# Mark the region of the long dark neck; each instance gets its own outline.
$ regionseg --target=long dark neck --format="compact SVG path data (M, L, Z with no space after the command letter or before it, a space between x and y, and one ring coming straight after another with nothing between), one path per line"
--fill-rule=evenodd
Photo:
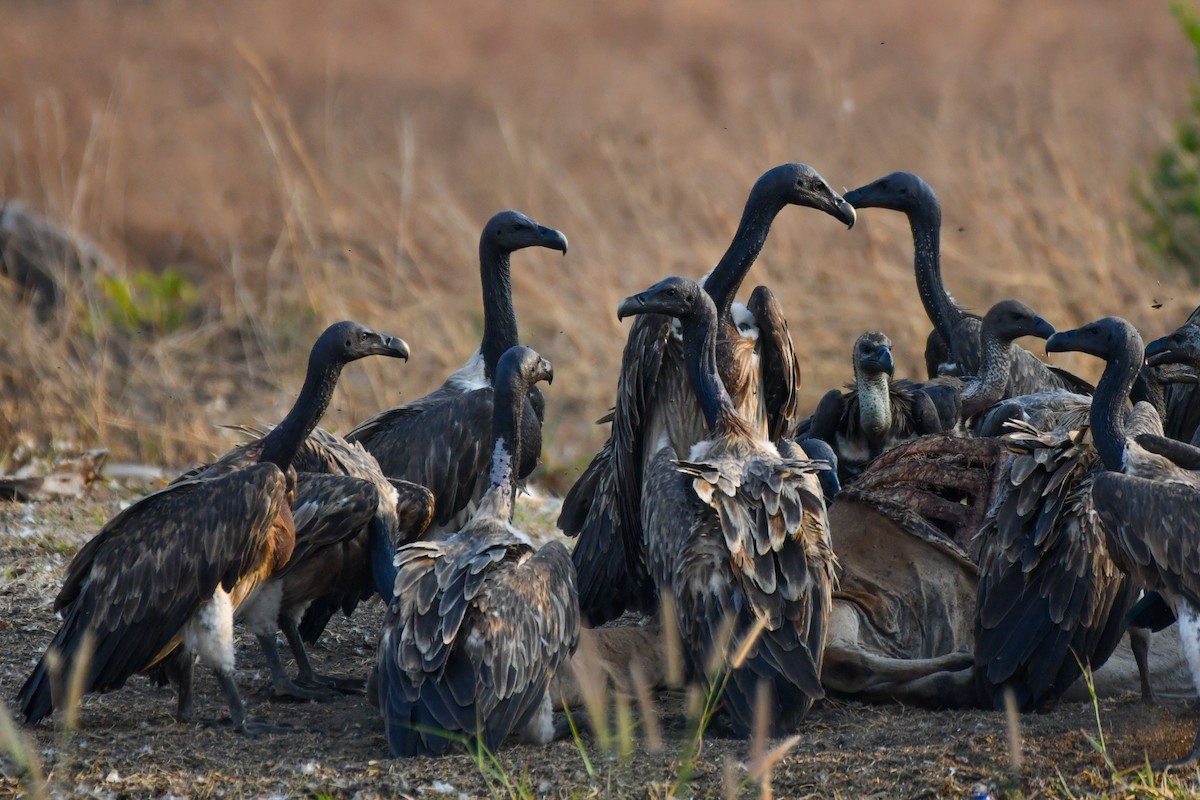
M918 197L907 210L914 242L914 270L921 301L932 323L948 347L952 344L952 330L963 315L944 288L940 265L940 242L941 208L935 197Z
M744 279L763 248L773 221L785 204L775 196L764 192L752 191L746 205L737 230L728 248L705 282L705 289L712 298L717 309L718 319L728 319L731 305Z
M991 407L1002 398L1009 379L1014 347L1013 343L1000 338L985 328L981 333L981 346L984 354L979 376L971 378L961 397L961 416L965 421Z
M1142 402L1148 402L1153 406L1160 419L1166 421L1166 387L1154 368L1144 364L1140 369L1130 392L1130 398L1133 403Z
M1141 365L1142 351L1139 342L1136 347L1131 345L1108 360L1092 400L1090 415L1093 438L1106 469L1112 471L1124 471L1126 440L1125 435L1127 411L1130 392Z
M283 421L264 438L260 462L272 462L286 471L306 438L315 428L328 406L342 369L342 364L327 362L313 355L309 361L305 382L295 403Z
M697 308L693 315L686 320L682 320L684 357L691 385L702 411L710 432L716 436L740 427L740 419L719 375L717 367L717 340L718 326L715 308L705 303L697 303Z
M520 461L521 435L521 424L528 389L521 381L503 380L495 385L493 420L493 451L488 493L493 495L493 513L506 519L511 519L514 511L516 487L516 471Z
M512 289L510 267L511 253L501 248L489 238L480 241L480 263L484 316L483 338L480 347L487 379L494 384L497 365L501 355L512 347L519 344L518 327L512 300Z

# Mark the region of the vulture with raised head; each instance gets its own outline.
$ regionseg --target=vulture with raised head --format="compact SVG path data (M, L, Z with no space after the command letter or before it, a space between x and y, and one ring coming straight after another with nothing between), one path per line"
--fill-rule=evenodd
M565 534L579 538L572 555L579 573L581 609L593 625L602 623L629 609L657 611L655 588L647 570L641 524L643 482L647 466L664 436L680 454L708 435L702 411L688 382L679 330L665 314L641 314L631 328L623 354L609 439L565 497L558 523ZM769 288L756 287L746 308L734 308L734 298L765 242L775 216L789 204L818 209L851 226L856 212L809 166L791 162L764 172L751 190L738 227L724 255L702 283L718 309L717 364L722 381L740 414L755 431L773 441L793 435L800 418L798 411L799 372L784 314Z
M349 321L330 326L314 343L300 396L284 420L262 441L256 461L229 465L217 464L143 498L113 518L74 556L53 607L64 621L17 698L26 720L32 725L53 711L69 676L77 668L87 669L82 684L85 693L121 688L131 675L153 667L179 650L174 673L179 682L177 715L182 721L193 718L193 674L197 658L213 669L224 692L234 729L249 734L280 729L248 718L234 679L233 617L245 600L291 558L296 539L290 507L297 479L291 461L326 409L344 364L368 355L408 356L405 342ZM51 659L62 665L57 674L50 673Z
M1018 421L1006 439L1013 453L1005 469L1001 491L977 537L981 569L976 618L976 684L984 700L1001 709L1005 690L1011 688L1021 710L1043 708L1056 701L1081 672L1081 664L1096 669L1108 659L1124 631L1126 616L1141 588L1119 569L1096 515L1094 481L1104 469L1126 471L1143 463L1144 450L1132 454L1125 437L1139 432L1162 433L1158 415L1147 402L1129 410L1130 392L1143 362L1142 342L1135 329L1122 319L1106 318L1075 330L1056 333L1046 343L1049 352L1082 351L1106 359L1105 368L1092 400L1065 393L1060 406L1042 409L1038 426Z
M681 453L663 436L646 466L645 495L641 511L647 563L660 595L671 595L689 669L712 692L723 686L721 698L736 735L748 738L756 725L756 694L766 689L767 733L773 737L794 731L815 700L824 696L820 678L836 565L818 472L830 465L808 459L806 452L785 438L775 445L741 416L721 381L718 363L719 316L710 296L696 282L675 276L621 302L617 316L652 314L673 316L681 322L684 370L709 433Z
M541 225L517 211L503 211L490 218L482 233L479 246L484 308L483 334L479 350L436 391L416 400L378 413L359 424L346 438L361 445L376 458L385 475L427 487L434 493L436 505L432 528L441 531L456 530L469 516L470 504L478 500L488 485L495 376L500 355L519 343L517 321L513 306L510 263L514 250L537 246L567 252L568 242L561 232ZM522 435L527 443L522 462L516 466L518 478L523 479L534 470L540 450L544 400L536 386L529 394Z
M941 206L932 188L916 175L906 172L894 172L846 194L845 199L857 208L884 208L902 212L909 218L914 244L914 267L918 289L923 305L934 327L926 351L927 370L931 378L941 374L976 376L980 374L984 358L980 318L963 310L947 292L942 279L940 257ZM1019 348L1014 352L1010 365L1010 378L1002 396L1010 397L1030 394L1047 389L1061 389L1090 395L1090 385L1067 372L1047 365L1026 350Z

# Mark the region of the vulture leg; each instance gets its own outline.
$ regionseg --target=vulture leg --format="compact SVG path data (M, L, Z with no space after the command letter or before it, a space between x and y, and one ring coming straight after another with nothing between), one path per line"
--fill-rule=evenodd
M282 662L275 634L268 635L260 634L256 636L267 660L271 674L271 696L276 699L292 699L300 701L320 701L333 699L336 694L322 688L300 686L288 676Z
M217 666L214 671L224 694L230 710L230 720L226 722L222 720L214 723L217 727L228 727L236 732L249 737L272 733L289 733L298 731L295 727L283 725L274 725L262 720L247 718L245 708L231 671Z
M1142 702L1147 705L1157 705L1158 701L1153 689L1150 678L1149 654L1150 644L1150 632L1146 628L1132 627L1127 628L1130 641L1130 647L1136 663L1140 680L1141 696Z
M345 694L363 694L365 690L365 680L323 675L315 672L303 643L296 621L288 616L280 620L281 627L288 641L297 664L298 671L296 683L304 687L330 689Z
M183 656L175 661L178 673L170 676L178 680L178 698L176 718L179 722L191 723L195 721L194 710L194 680L195 658L192 654L185 652Z

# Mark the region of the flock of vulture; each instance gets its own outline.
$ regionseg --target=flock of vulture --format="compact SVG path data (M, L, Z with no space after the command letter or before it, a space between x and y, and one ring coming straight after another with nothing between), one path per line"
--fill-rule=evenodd
M54 606L63 623L17 697L26 720L33 725L62 705L73 680L87 692L110 691L143 672L176 684L179 720L196 720L192 677L198 661L215 671L231 715L218 723L248 734L288 730L248 716L235 680L233 626L237 620L258 639L270 667L272 691L310 701L362 689L363 681L317 674L306 651L334 616L378 593L388 605L367 694L378 707L393 756L439 755L470 741L494 750L510 735L541 743L555 736L550 681L578 646L581 625L599 626L627 612L673 614L690 679L718 695L728 730L749 737L765 708L772 736L792 732L823 693L822 666L838 567L826 508L884 452L916 436L1004 437L1001 487L967 546L980 569L972 674L982 703L1001 707L1010 693L1024 711L1054 704L1086 665L1103 665L1124 633L1178 622L1188 663L1200 685L1200 550L1194 537L1200 513L1200 409L1193 370L1200 365L1200 314L1146 348L1134 326L1114 316L1061 332L1019 300L1003 300L979 318L958 307L942 285L939 256L940 207L931 188L911 173L894 173L840 197L812 168L794 162L770 169L755 184L725 255L700 283L673 276L621 302L618 317L635 317L625 345L608 440L565 498L558 526L577 543L572 553L556 541L536 549L513 521L515 493L537 465L546 405L538 384L554 378L550 363L520 342L511 296L510 254L533 245L567 252L567 237L511 210L492 217L479 240L485 326L480 349L433 394L369 417L342 439L317 427L345 364L370 355L408 359L406 343L349 321L328 327L313 346L300 396L284 420L209 464L192 470L114 516L71 562ZM912 227L918 290L933 325L926 350L927 380L896 379L889 337L868 331L853 344L853 384L828 392L807 418L798 405L799 367L782 309L769 288L757 287L746 306L733 302L778 215L788 204L817 209L852 227L858 209L883 208L906 213ZM1044 339L1047 352L1088 352L1107 364L1096 386L1049 365L1013 342L1026 335ZM296 664L290 675L276 645L281 629Z

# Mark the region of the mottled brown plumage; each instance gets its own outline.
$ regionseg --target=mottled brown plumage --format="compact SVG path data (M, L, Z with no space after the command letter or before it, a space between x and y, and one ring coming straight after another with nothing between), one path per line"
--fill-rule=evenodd
M681 343L669 316L646 313L633 322L624 349L615 402L610 437L565 497L558 523L566 535L579 537L572 557L579 572L581 608L594 625L613 618L629 608L653 611L658 607L645 560L640 517L645 470L664 434L679 453L706 436L705 422L686 378ZM855 212L812 168L802 164L784 164L763 174L752 188L738 228L724 256L703 282L716 305L720 323L716 349L720 376L740 414L760 433L773 439L792 434L800 418L797 403L800 376L784 314L771 292L763 286L754 290L748 307L733 306L735 295L764 244L775 216L788 204L817 208L851 226Z
M548 741L552 732L548 686L553 674L577 647L580 622L574 567L565 548L554 541L534 551L526 535L511 524L516 483L515 466L521 458L521 419L530 385L551 377L549 363L527 348L515 346L500 359L496 379L493 455L490 485L473 517L461 530L441 540L413 543L400 548L395 557L394 591L382 629L377 656L378 699L392 756L439 755L451 750L462 737L493 752L512 732L537 742Z
M1135 330L1123 320L1108 318L1080 329L1054 334L1047 343L1048 351L1081 350L1107 359L1104 373L1092 400L1071 396L1054 411L1043 406L1038 427L1019 421L1009 423L1017 431L1005 438L1013 452L1004 472L1001 492L978 535L981 573L977 606L976 648L976 682L984 702L1002 708L1005 688L1011 689L1023 711L1056 701L1081 672L1081 664L1099 668L1117 645L1125 626L1125 616L1141 589L1118 568L1095 513L1093 481L1104 468L1124 469L1127 463L1124 441L1126 430L1141 432L1162 427L1152 406L1140 402L1131 414L1128 409L1129 393L1142 362L1142 343Z
M306 379L297 401L283 422L263 441L256 462L230 457L144 498L112 519L73 559L55 604L64 621L47 651L55 651L67 675L81 663L89 664L83 691L105 691L122 686L130 676L176 654L175 673L179 681L178 714L181 719L191 718L193 671L197 656L216 671L235 727L247 734L270 728L248 720L233 677L234 659L232 629L234 611L266 580L290 560L296 541L291 509L297 476L290 465L300 444L316 424L327 405L343 363L371 354L408 355L405 343L377 334L355 323L342 322L328 328L313 347ZM18 695L25 718L34 724L54 709L54 682L62 677L50 675L48 657L44 655Z
M697 678L711 690L723 684L721 697L736 734L749 737L757 716L755 699L761 683L768 693L766 728L773 737L793 729L823 692L820 677L836 562L831 545L823 495L816 475L827 463L810 461L802 449L785 440L773 445L739 415L720 381L716 349L718 322L715 307L702 287L686 279L673 277L622 303L618 314L671 313L680 318L689 383L703 412L709 433L684 456L663 439L648 466L641 519L646 542L646 559L659 593L672 598L684 651ZM733 654L744 647L744 657L735 663Z

